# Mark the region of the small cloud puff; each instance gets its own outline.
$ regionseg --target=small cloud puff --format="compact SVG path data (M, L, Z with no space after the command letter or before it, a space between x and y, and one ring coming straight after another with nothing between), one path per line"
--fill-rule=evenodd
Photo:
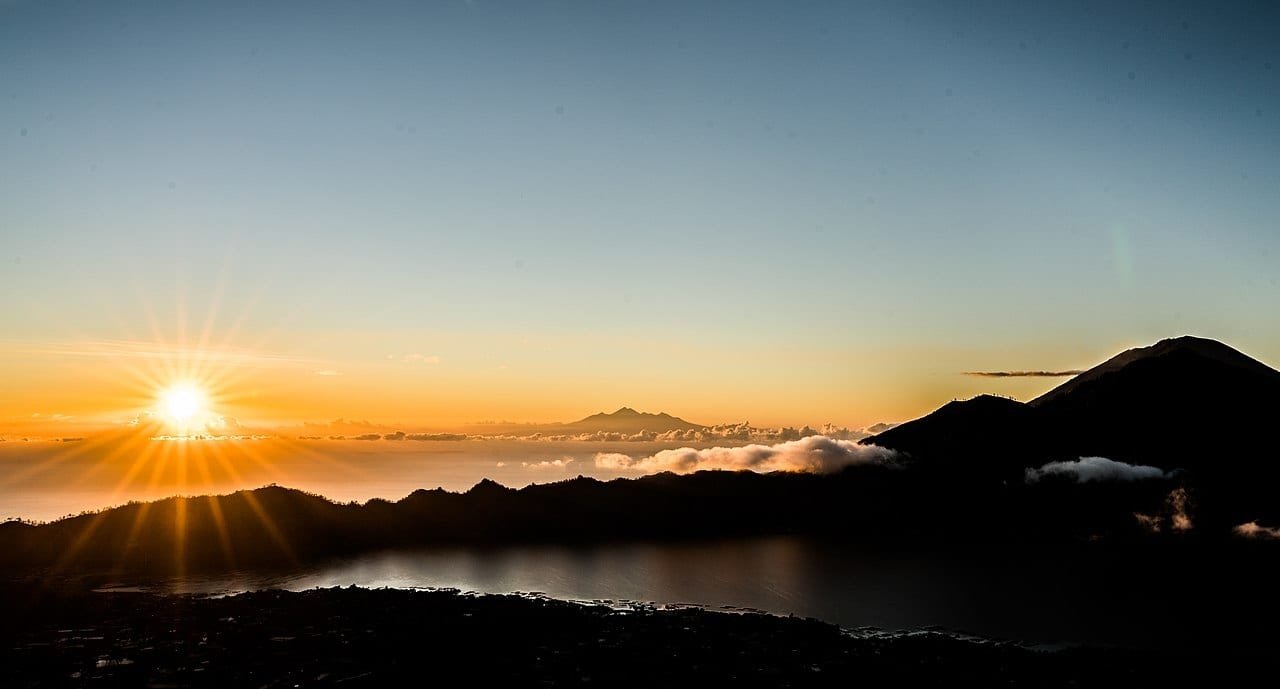
M333 369L322 369L313 371L315 375L330 377L336 376L340 376L343 374L341 372Z
M554 460L546 460L538 462L522 462L522 467L532 470L562 470L566 468L576 460L566 456L565 458Z
M1280 528L1272 527L1265 527L1260 525L1255 521L1251 521L1246 523L1238 525L1233 528L1233 532L1238 536L1254 539L1273 540L1280 540Z
M1161 479L1168 478L1172 475L1157 467L1142 465L1133 465L1101 457L1082 457L1075 461L1050 462L1037 469L1028 467L1025 472L1026 483L1035 483L1047 477L1056 477L1073 478L1077 483Z
M880 422L863 429L865 432L871 434L877 434L891 429L899 425L898 423Z
M1167 528L1174 532L1189 532L1193 527L1191 512L1192 503L1189 495L1185 488L1179 487L1170 492L1165 499L1163 513L1149 514L1134 512L1133 516L1141 527L1151 533L1160 533ZM1251 524L1256 527L1256 523L1249 523L1236 527L1236 532L1245 536L1265 537L1264 533L1257 532L1246 534L1242 530L1248 531Z
M869 464L891 465L898 454L893 451L876 445L860 445L852 441L814 435L773 445L754 444L738 447L716 447L704 449L682 448L660 451L653 455L639 459L620 453L598 453L595 458L596 468L635 471L647 473L666 471L685 473L708 469L749 470L760 472L784 471L814 473L831 473L852 465Z
M400 357L401 361L418 362L429 364L437 364L441 363L441 357L437 355L426 355L419 353L413 353L409 354L406 354Z
M75 417L71 415L67 415L59 413L45 414L37 412L30 415L32 419L40 419L58 422L64 422L73 420Z

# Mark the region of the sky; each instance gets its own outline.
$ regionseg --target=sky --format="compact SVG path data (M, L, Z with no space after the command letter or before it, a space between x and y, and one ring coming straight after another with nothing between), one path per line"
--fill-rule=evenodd
M0 433L124 421L145 411L165 387L195 380L222 412L251 424L348 418L434 429L483 420L559 421L625 405L703 422L867 425L916 417L952 399L989 391L1028 400L1062 378L964 376L964 371L1069 370L1091 366L1125 348L1188 333L1222 340L1274 366L1280 363L1280 46L1273 37L1280 13L1267 3L1071 3L1052 9L1019 2L647 3L605 2L83 2L0 1Z

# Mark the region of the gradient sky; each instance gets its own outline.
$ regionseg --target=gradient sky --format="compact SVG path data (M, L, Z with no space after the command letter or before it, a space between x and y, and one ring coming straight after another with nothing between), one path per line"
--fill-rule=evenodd
M1187 332L1223 340L1275 366L1280 357L1280 51L1271 3L1079 3L1048 10L1024 2L702 3L60 2L0 1L0 424L19 425L33 418L120 419L146 403L148 385L197 369L224 382L227 410L250 420L361 418L431 427L481 419L566 420L624 404L705 422L868 424L920 415L953 397L989 391L1029 398L1058 380L970 378L961 371L1084 368L1128 347Z

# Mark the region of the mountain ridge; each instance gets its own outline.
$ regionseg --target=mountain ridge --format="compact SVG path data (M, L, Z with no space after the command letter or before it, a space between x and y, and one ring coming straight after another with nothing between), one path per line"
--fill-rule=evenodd
M214 496L185 496L125 505L48 522L0 529L0 570L12 573L44 571L152 574L164 577L200 572L286 566L376 550L452 544L583 543L628 540L679 540L789 534L806 534L873 543L930 540L947 543L970 541L1005 542L1029 537L1072 540L1080 527L1103 529L1121 540L1148 537L1131 516L1132 509L1157 510L1168 488L1167 481L1148 481L1121 487L1045 484L1027 487L1038 497L1029 500L991 483L959 489L948 477L876 465L860 465L832 474L792 472L704 471L681 475L670 473L606 480L583 477L515 489L485 478L463 493L421 488L396 501L374 498L363 503L334 501L317 494L275 485Z
M862 441L900 451L922 463L936 465L957 475L979 474L1005 481L1017 481L1025 470L1053 461L1072 461L1091 456L1186 473L1199 488L1199 499L1225 514L1245 505L1271 510L1277 504L1270 492L1280 481L1280 464L1261 451L1274 443L1270 431L1280 405L1280 372L1218 341L1186 336L1124 351L1029 402L982 396L945 405L929 414Z
M1259 375L1272 378L1280 384L1280 372L1220 341L1188 335L1166 338L1148 346L1128 349L1070 379L1028 402L1032 406L1043 405L1072 392L1081 386L1141 361L1171 355L1193 354L1229 367L1255 372Z

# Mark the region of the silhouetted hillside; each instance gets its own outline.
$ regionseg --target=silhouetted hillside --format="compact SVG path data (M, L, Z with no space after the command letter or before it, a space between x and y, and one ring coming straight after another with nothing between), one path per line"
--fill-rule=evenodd
M1103 381L1110 385L1134 386L1148 384L1153 381L1121 381L1109 376L1124 372L1133 376L1133 365L1142 362L1157 362L1163 369L1161 373L1172 375L1185 374L1192 370L1208 367L1220 372L1233 371L1242 375L1237 380L1268 384L1273 392L1280 383L1280 371L1275 370L1227 345L1215 340L1190 336L1183 336L1159 341L1155 345L1127 350L1080 374L1029 403L1034 406L1046 406L1071 398L1078 392Z
M0 566L6 571L118 571L166 575L244 567L279 566L374 549L446 543L585 542L624 539L675 539L777 534L805 534L840 539L906 544L918 541L950 542L1080 540L1101 537L1128 540L1147 537L1132 512L1161 513L1173 482L1163 480L1091 484L1057 481L1010 485L992 482L959 489L950 477L932 472L879 466L856 466L834 475L708 471L687 475L664 474L604 482L586 477L514 490L486 480L464 493L421 489L396 502L376 499L363 504L338 504L316 495L274 486L220 496L169 499L125 506L42 525L0 529Z
M1217 341L1184 337L1125 352L1030 402L1041 414L1050 417L1061 431L1071 430L1075 445L1083 452L1105 452L1114 457L1168 467L1206 468L1204 447L1189 451L1192 443L1206 442L1221 449L1257 451L1267 446L1265 439L1273 435L1270 428L1280 407L1280 373ZM1218 457L1213 464L1255 463L1253 457Z
M1099 455L1117 461L1186 472L1186 480L1198 488L1205 513L1226 522L1246 520L1260 514L1280 517L1280 502L1273 496L1280 485L1280 462L1274 460L1272 428L1280 408L1280 373L1218 341L1182 336L1125 352L1079 375L1028 404L985 396L947 405L926 416L862 441L906 452L918 463L947 465L959 473L1003 476L1005 480L1017 480L1023 470L1052 461Z
M985 479L1021 477L1027 457L1039 457L1051 452L1035 410L1018 401L990 395L981 395L968 400L952 401L927 416L895 427L860 442L864 444L874 444L910 453L915 460L928 463L943 471L952 471L968 476L980 475Z

